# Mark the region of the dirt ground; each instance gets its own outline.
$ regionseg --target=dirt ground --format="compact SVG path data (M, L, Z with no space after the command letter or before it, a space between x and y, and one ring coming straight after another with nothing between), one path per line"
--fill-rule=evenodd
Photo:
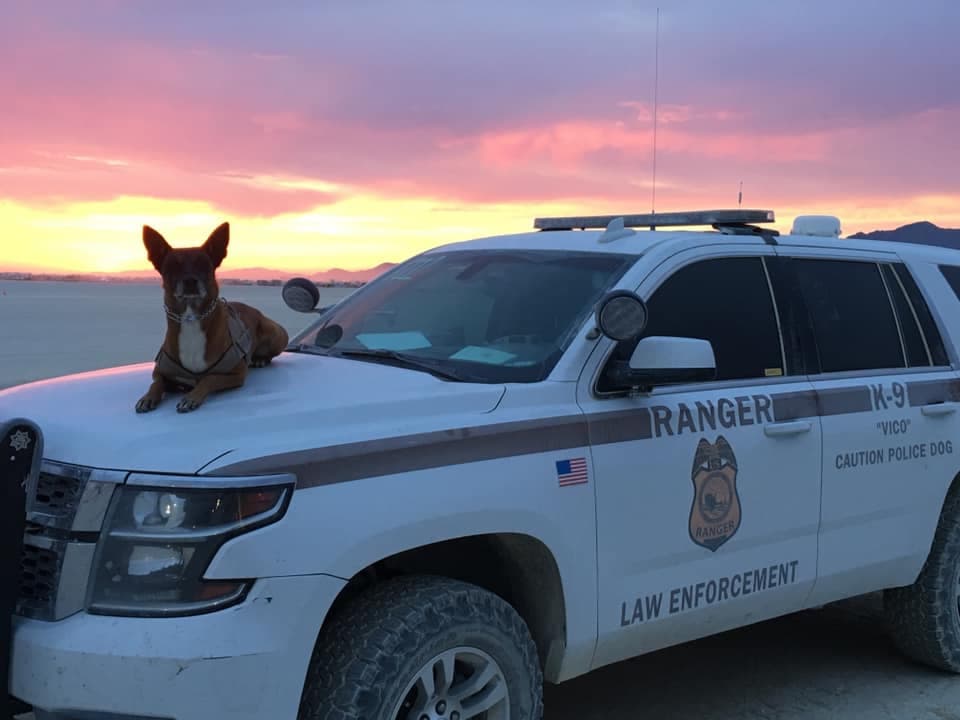
M960 720L960 678L907 662L890 645L879 624L879 597L868 597L763 623L604 668L545 691L546 720Z
M892 649L878 622L878 598L873 596L819 610L800 613L613 665L545 691L546 720L960 720L960 678L907 662Z

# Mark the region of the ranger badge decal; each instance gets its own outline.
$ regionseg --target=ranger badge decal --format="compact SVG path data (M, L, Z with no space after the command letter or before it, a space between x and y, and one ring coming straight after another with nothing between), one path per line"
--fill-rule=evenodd
M741 521L741 506L736 484L737 478L737 462L732 448L723 436L719 436L714 444L702 438L697 447L691 475L694 491L689 518L689 534L694 543L714 552L737 533Z

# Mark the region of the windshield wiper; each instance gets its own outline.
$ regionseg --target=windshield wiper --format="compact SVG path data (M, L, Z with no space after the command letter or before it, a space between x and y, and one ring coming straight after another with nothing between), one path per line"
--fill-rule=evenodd
M383 349L344 349L336 352L333 357L354 357L372 360L385 360L406 368L424 371L445 379L461 382L469 381L466 377L458 373L440 367L438 363L395 351Z
M284 350L284 352L301 353L317 355L325 355L329 354L329 350L325 348L315 346L301 343L296 345L288 345Z

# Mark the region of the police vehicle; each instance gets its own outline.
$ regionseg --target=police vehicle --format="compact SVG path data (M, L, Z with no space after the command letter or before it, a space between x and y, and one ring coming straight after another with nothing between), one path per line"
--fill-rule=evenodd
M948 249L844 239L833 216L799 216L788 235L772 231L773 211L733 209L616 217L538 218L532 231L455 243L418 254L326 309L312 284L294 280L284 289L290 306L318 314L272 367L252 372L245 388L215 396L196 414L179 415L173 402L146 416L131 410L152 369L149 363L39 382L0 392L0 418L23 417L42 432L42 465L30 496L12 646L11 695L33 705L38 720L167 718L177 720L257 719L527 720L543 714L542 688L640 654L857 595L883 590L890 633L905 655L934 668L960 671L960 254Z

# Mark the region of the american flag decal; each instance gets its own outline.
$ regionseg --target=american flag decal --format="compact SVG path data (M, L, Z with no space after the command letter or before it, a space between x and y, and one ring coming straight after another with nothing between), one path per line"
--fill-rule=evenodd
M559 487L565 487L574 485L585 484L588 480L587 464L584 457L575 458L556 461L556 467Z

